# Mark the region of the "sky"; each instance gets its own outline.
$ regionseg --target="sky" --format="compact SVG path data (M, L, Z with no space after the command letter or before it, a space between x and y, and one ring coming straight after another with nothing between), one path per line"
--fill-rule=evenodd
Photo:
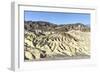
M71 13L57 12L47 12L33 11L24 11L24 20L27 21L45 21L57 24L59 25L60 24L65 24L78 23L82 23L86 25L90 25L90 14L84 13Z

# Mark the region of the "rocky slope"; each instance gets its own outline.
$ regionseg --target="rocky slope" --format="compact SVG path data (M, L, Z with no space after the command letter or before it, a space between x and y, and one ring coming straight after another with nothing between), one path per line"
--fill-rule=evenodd
M25 61L30 60L28 61L39 60L43 60L47 59L45 60L52 59L62 59L66 58L70 59L79 57L80 58L89 57L90 55L90 28L84 25L79 23L75 24L61 25L57 25L52 23L41 21L36 21L32 22L25 22L25 26L24 39L24 55Z

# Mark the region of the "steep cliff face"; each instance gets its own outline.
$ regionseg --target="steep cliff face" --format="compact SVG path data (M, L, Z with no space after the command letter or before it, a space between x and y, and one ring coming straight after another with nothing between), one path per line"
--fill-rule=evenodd
M51 59L55 60L56 59L65 59L82 58L89 58L90 54L90 28L82 24L77 23L79 24L63 25L58 25L51 23L47 22L43 22L37 21L39 22L25 22L25 26L24 39L24 55L25 61L28 60L30 61L35 60L43 60L47 59L45 60ZM65 29L66 28L68 29Z

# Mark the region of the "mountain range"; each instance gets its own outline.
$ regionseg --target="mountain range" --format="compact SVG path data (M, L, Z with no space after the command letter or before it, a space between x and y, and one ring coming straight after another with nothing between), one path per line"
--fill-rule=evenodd
M60 31L64 32L72 30L77 30L89 32L90 31L90 27L86 25L81 23L69 24L56 24L44 21L24 21L24 26L25 30L32 31L36 30L37 28L37 30L48 31L57 31L62 32Z

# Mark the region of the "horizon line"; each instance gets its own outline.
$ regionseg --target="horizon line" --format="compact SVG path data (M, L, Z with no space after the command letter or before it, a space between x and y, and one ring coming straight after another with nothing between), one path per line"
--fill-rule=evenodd
M89 25L90 27L90 24L85 24L80 22L72 23L61 23L57 24L59 23L55 23L48 21L42 21L38 20L40 21L28 20L29 21L25 20L23 21L26 22L24 21L29 22L40 22L38 21L42 22L46 22L59 25L62 25L67 24L65 25L70 24L83 24L88 26Z

